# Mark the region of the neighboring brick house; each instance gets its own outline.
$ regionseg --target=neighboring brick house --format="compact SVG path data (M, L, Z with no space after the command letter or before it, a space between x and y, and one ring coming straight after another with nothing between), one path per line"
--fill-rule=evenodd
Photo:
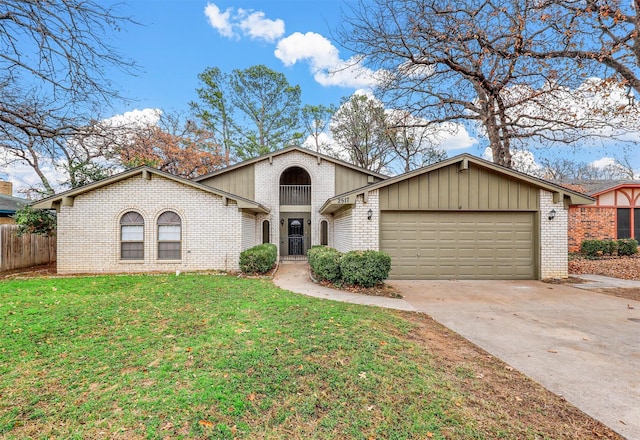
M572 186L589 195L595 199L595 204L571 206L569 212L568 242L570 252L579 252L582 241L590 239L615 239L634 238L640 241L640 181L597 181L576 184Z
M238 270L240 251L260 243L275 243L282 259L303 258L311 245L327 245L343 251L372 249L386 251L392 256L391 277L403 279L535 279L567 276L567 207L591 203L591 199L577 192L465 154L396 177L388 177L300 147L289 147L189 180L170 175L148 167L140 167L88 185L59 194L34 204L35 208L55 208L58 212L58 271L63 273L216 270Z

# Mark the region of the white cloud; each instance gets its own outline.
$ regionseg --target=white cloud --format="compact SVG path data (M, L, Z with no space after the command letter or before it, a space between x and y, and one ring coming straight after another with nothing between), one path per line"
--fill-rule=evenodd
M434 135L433 143L437 148L446 150L447 151L464 149L472 147L478 143L478 139L470 135L464 126L451 122L439 124Z
M617 162L614 158L608 157L604 157L599 159L592 161L589 165L595 168L602 169L609 168L607 167L617 166Z
M203 11L208 19L210 25L217 30L220 35L227 38L237 38L241 35L254 39L263 40L269 42L274 42L284 34L285 30L285 22L281 19L271 19L265 18L265 13L261 11L229 8L222 12L218 6L209 2Z
M285 30L285 25L283 20L279 19L273 20L265 18L265 13L260 11L254 12L246 12L248 14L244 18L240 20L239 26L245 34L254 39L261 39L270 42L274 42L284 34ZM245 12L244 10L238 10L242 16Z
M512 167L516 170L534 176L540 176L544 168L536 161L533 153L527 150L517 150L512 152ZM493 162L493 159L491 147L486 147L482 155L483 159Z
M112 127L129 126L133 125L139 127L157 124L163 112L159 109L146 108L141 110L137 109L105 119L103 122L107 125L114 126Z
M225 37L230 38L234 37L234 33L232 24L230 21L231 11L231 7L224 12L223 12L214 4L208 3L205 8L204 12L208 19L211 26L218 31L221 35Z
M372 86L376 81L376 73L362 65L361 59L354 57L347 60L341 60L337 49L326 37L314 32L308 32L304 34L296 32L280 40L274 53L276 57L282 61L285 66L291 66L299 62L307 62L315 80L323 86L366 87Z

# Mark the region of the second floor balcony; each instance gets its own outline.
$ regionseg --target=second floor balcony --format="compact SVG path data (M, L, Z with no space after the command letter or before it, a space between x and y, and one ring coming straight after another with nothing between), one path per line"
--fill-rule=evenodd
M311 205L311 185L280 185L280 205L295 205L299 206L304 205Z

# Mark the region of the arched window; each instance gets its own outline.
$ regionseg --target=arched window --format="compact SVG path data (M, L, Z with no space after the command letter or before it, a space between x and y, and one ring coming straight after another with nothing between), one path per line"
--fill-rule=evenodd
M264 220L262 224L262 243L270 243L270 224L269 220Z
M124 260L140 260L144 259L144 219L139 213L131 211L124 214L120 220L120 233L121 249L120 258Z
M166 211L160 215L157 222L158 226L158 259L171 260L177 260L181 259L181 219L179 215L171 211Z
M320 244L325 246L328 245L328 223L326 220L322 220L320 224Z

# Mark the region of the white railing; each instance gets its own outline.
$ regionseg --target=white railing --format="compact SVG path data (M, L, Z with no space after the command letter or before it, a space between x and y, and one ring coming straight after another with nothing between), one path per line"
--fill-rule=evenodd
M311 205L311 185L280 185L280 205Z

